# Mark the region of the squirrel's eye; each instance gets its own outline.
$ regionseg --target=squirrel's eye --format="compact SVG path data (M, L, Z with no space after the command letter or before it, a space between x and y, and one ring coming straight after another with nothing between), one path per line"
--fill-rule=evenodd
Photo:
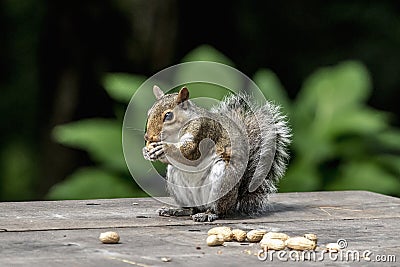
M172 112L166 112L164 116L163 121L168 121L172 120L174 116Z

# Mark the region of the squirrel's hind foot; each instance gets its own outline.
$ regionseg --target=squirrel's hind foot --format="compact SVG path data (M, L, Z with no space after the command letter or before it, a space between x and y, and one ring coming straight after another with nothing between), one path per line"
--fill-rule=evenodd
M218 215L208 210L205 212L196 213L194 212L198 209L194 208L177 208L167 207L163 207L159 209L158 208L157 213L161 216L167 217L174 216L191 216L192 220L196 222L210 222L214 221L218 219Z
M163 207L157 210L159 216L169 217L172 216L189 216L193 214L193 209L189 208L177 208L167 207Z
M213 213L207 212L203 213L197 213L191 216L193 220L193 221L198 222L207 222L205 221L211 222L217 219L218 219L218 215Z

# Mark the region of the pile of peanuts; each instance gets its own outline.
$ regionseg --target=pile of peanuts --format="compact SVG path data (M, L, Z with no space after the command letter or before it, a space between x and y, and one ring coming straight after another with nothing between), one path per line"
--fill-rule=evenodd
M206 241L208 246L219 246L224 244L224 242L232 241L245 242L243 241L254 242L259 242L260 246L266 251L271 250L283 250L287 248L295 250L315 250L317 243L317 236L311 233L305 234L302 236L289 237L286 233L268 232L265 230L253 230L246 232L240 229L231 229L230 227L222 226L220 227L214 227L208 231L208 236ZM336 243L330 243L325 246L328 251L337 251L340 249Z

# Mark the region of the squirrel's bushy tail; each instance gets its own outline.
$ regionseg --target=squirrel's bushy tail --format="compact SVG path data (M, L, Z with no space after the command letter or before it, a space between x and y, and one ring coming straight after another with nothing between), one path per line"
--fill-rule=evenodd
M289 158L288 147L291 141L291 133L286 116L282 115L279 106L267 101L267 102L259 106L248 94L229 95L216 107L211 111L224 114L237 123L245 125L248 137L249 147L249 157L245 173L241 181L239 199L237 206L237 211L244 213L257 213L264 212L268 207L268 195L276 191L276 185L280 178L284 175Z

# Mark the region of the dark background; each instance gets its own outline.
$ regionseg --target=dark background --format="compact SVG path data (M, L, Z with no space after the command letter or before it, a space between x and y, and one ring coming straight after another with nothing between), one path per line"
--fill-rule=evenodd
M182 1L164 0L136 1L126 0L104 1L51 1L37 0L13 1L0 1L0 116L1 120L0 145L0 200L42 199L52 185L62 180L80 166L93 164L86 153L59 145L51 137L51 131L56 125L91 117L114 117L112 101L100 84L103 75L108 72L122 72L142 74L148 76L168 66L178 63L183 56L199 45L208 44L214 47L232 59L238 69L250 76L261 67L272 69L279 77L291 98L295 97L304 79L318 67L335 64L343 60L356 59L365 64L371 75L373 83L373 93L368 105L392 113L391 124L399 126L400 108L397 104L400 98L400 3L396 1L243 1ZM18 179L28 175L31 179ZM9 191L8 186L17 188ZM8 191L20 192L15 194Z

